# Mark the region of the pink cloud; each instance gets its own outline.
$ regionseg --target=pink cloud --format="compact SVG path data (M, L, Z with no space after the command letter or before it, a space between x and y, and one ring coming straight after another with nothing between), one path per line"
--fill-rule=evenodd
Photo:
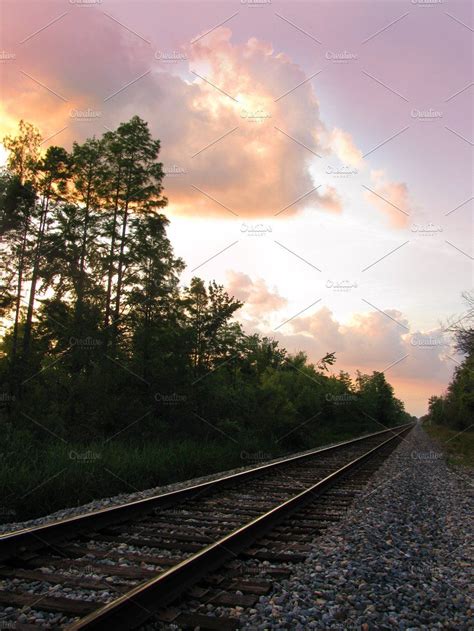
M304 145L316 153L323 150L320 140L324 131L317 99L311 83L303 83L293 95L293 89L307 78L305 72L286 55L273 50L272 44L253 37L242 43L233 43L231 29L221 27L195 43L182 49L187 59L178 66L164 64L155 58L153 48L102 12L74 7L67 15L21 45L21 73L15 65L5 66L4 87L4 108L7 119L24 118L39 126L45 138L61 130L50 142L70 145L72 140L100 134L137 113L149 122L152 132L162 140L162 161L169 170L177 167L182 176L166 178L165 184L172 210L182 214L228 216L229 210L243 217L272 216L288 205L287 216L310 204L330 212L340 212L341 206L335 190L316 191L300 202L296 201L315 186L307 167L314 156ZM34 10L20 23L11 16L4 33L14 46L45 23L45 17ZM98 113L94 119L84 121L73 113L89 109Z
M366 200L387 216L391 226L395 228L405 228L408 222L409 206L409 197L407 184L403 182L395 182L387 180L387 176L383 170L373 170L371 173L372 191L366 191L364 195Z
M247 314L253 318L260 318L266 315L282 308L287 304L287 300L279 294L276 289L273 290L269 289L265 281L261 278L254 280L246 274L231 270L227 272L227 280L226 289L229 293L245 303L243 310Z

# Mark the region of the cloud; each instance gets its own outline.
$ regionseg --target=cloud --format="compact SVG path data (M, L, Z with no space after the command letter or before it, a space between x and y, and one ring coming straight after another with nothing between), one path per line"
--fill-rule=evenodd
M321 119L318 98L303 69L287 55L274 49L271 44L254 37L235 44L230 28L221 27L191 45L179 49L182 61L166 63L153 47L102 12L82 9L74 6L68 14L19 46L18 42L35 32L45 21L45 14L34 8L19 21L7 13L1 34L7 50L16 51L21 63L7 61L3 64L4 80L3 132L12 132L12 119L26 118L39 126L45 138L53 136L45 145L57 142L66 146L92 135L99 135L137 113L149 122L153 134L161 140L161 159L168 174L164 182L172 213L191 216L231 217L233 213L243 217L270 217L285 209L285 217L294 214L304 208L317 209L330 213L342 213L343 205L338 191L330 185L311 191L321 180L317 155L333 151L343 163L358 167L363 163L362 154L349 133L340 128L328 131ZM381 190L402 203L403 191L400 184L380 183ZM88 111L98 114L88 119L76 114ZM370 200L381 208L385 202Z
M66 126L66 130L51 142L71 143L73 139L82 139L95 133L101 134L104 130L103 123L112 127L113 111L118 107L118 101L103 102L107 97L146 70L149 63L150 50L147 44L112 20L102 12L71 5L68 11L57 12L59 8L64 9L61 3L50 2L47 6L42 3L28 3L28 9L23 5L21 13L15 14L16 7L9 3L5 5L1 29L2 47L15 55L15 59L2 64L2 95L6 112L17 119L24 118L36 124L41 130L45 138ZM80 122L71 115L72 111L89 107L101 113L95 126Z
M171 198L174 207L181 212L226 214L220 203L241 216L272 216L287 206L286 215L293 214L308 204L333 212L339 210L337 198L331 190L322 195L318 190L300 202L296 200L315 187L307 166L322 149L319 139L324 128L320 119L318 104L310 83L301 85L295 95L291 90L306 79L304 72L285 55L275 53L269 44L253 38L242 44L232 44L230 29L220 28L189 48L189 68L195 75L190 87L195 93L190 103L188 118L197 122L186 129L186 136L174 144L163 142L164 156L173 151L173 160L184 162L189 173L189 183L202 190L178 187ZM211 202L201 191L212 196L217 201ZM185 146L187 155L181 151Z
M371 170L372 191L366 191L364 195L366 200L387 216L392 227L397 228L406 228L408 221L409 205L410 207L408 189L406 183L400 182L394 182L387 180L386 173L382 170Z
M268 314L280 309L287 304L287 300L279 294L276 289L270 290L263 279L259 278L253 280L246 274L231 270L227 272L227 280L226 289L230 295L234 296L245 303L243 310L244 314L259 320Z
M403 338L404 330L391 320L379 312L359 313L353 314L350 324L339 323L329 308L324 306L311 315L293 319L282 334L291 344L295 348L300 344L311 353L311 357L315 359L327 352L336 352L341 365L381 370L390 363L402 356L405 345ZM402 318L402 314L396 310L387 310L387 314L406 325L407 321ZM293 333L286 333L290 329Z
M21 72L10 62L4 63L4 105L7 116L32 120L47 137L61 130L51 141L71 146L72 141L103 133L104 127L113 128L136 113L148 121L152 131L162 142L161 158L167 171L173 174L164 181L172 212L188 215L230 217L230 211L243 217L272 216L288 205L285 215L291 215L308 206L333 213L342 210L340 201L334 189L318 190L297 201L315 186L308 167L324 149L321 139L326 133L313 87L301 67L268 43L253 37L241 43L233 43L231 29L220 27L192 45L181 48L185 60L170 65L157 58L152 47L102 12L73 7L69 13L21 45ZM18 43L47 21L45 14L33 9L21 22L9 14L2 36L6 36L6 49L18 47ZM100 113L94 120L83 120L71 113L89 109Z
M345 165L360 168L363 163L363 155L361 150L357 148L351 135L339 128L334 128L331 133L330 138L330 146L333 152Z
M321 196L322 205L324 209L333 213L341 213L343 209L343 206L341 197L337 191L333 186L326 185Z

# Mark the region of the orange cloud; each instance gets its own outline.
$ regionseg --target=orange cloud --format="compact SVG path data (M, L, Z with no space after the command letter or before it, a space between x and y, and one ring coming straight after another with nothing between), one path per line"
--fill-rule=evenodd
M230 210L241 216L273 216L287 206L286 214L290 214L307 205L318 206L331 212L340 211L340 206L333 190L321 195L317 190L302 201L297 200L314 187L308 168L309 163L322 148L318 140L322 128L317 101L309 83L299 87L297 97L291 90L306 78L301 68L281 54L275 54L270 45L254 38L235 46L231 41L231 30L222 27L189 48L189 66L196 78L189 88L192 93L188 109L186 136L174 145L163 142L164 158L173 151L173 159L185 164L190 187L186 188L177 183L170 196L173 207L182 212L224 214Z
M391 226L395 228L403 228L407 226L409 210L409 201L408 188L406 184L402 182L394 182L386 180L386 173L382 170L373 170L371 173L372 191L366 191L365 198L369 202L388 217Z
M228 217L265 217L275 215L285 208L285 217L304 208L318 208L329 213L341 213L341 198L334 187L328 186L313 190L318 179L318 160L314 154L336 153L341 160L352 165L362 163L361 153L350 134L337 127L329 134L321 120L317 96L304 71L286 55L273 49L271 44L253 37L242 43L233 44L231 29L221 27L182 50L184 59L178 65L162 63L145 43L100 12L74 9L69 14L21 45L21 68L17 60L3 63L4 79L4 132L11 132L12 120L24 118L39 126L47 145L56 142L70 147L73 141L100 134L137 113L149 122L152 132L162 140L161 158L167 174L165 185L171 211L182 215ZM18 42L35 32L45 17L36 10L26 14L21 22L15 19L5 20L2 36L6 49L17 50Z
M171 210L180 214L255 217L272 216L286 207L286 216L308 206L339 213L341 205L335 190L315 190L305 196L315 185L307 167L324 149L320 140L325 134L314 89L302 68L284 54L274 51L271 45L254 37L243 43L233 44L230 29L221 27L184 49L184 62L168 65L157 59L152 48L101 12L73 7L68 14L43 31L28 39L45 21L45 14L34 8L20 21L8 13L1 35L5 50L18 50L18 59L3 63L4 105L7 118L24 118L37 125L45 138L57 133L49 142L70 146L73 141L100 134L136 114L148 121L154 135L162 140L161 158L168 174L165 184ZM95 113L90 117L76 114L89 111Z

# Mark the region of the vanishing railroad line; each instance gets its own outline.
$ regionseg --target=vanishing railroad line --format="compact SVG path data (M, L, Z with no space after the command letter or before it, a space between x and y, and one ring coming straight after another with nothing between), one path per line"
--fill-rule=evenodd
M291 564L305 559L309 543L326 528L339 519L373 471L413 426L408 424L348 441L183 489L0 536L0 623L12 625L4 628L103 629L132 629L150 618L183 628L199 626L203 629L234 629L239 626L235 612L254 605L261 595L270 592L272 581L291 574ZM209 615L206 606L210 603L220 611Z

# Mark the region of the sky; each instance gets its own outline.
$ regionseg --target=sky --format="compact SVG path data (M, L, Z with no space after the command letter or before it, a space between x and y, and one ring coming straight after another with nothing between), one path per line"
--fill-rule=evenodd
M44 137L44 148L54 143L70 148L73 141L100 134L137 114L148 121L154 136L160 138L170 238L177 254L185 260L184 284L196 275L224 284L231 294L246 302L238 315L246 330L272 336L292 353L303 349L314 362L329 352L336 352L335 370L383 371L410 413L425 414L429 396L443 392L460 360L446 327L467 313L462 293L472 289L473 127L473 3L449 0L282 2L266 0L222 0L218 2L74 0L3 1L0 26L1 137L14 131L21 117L37 125Z

